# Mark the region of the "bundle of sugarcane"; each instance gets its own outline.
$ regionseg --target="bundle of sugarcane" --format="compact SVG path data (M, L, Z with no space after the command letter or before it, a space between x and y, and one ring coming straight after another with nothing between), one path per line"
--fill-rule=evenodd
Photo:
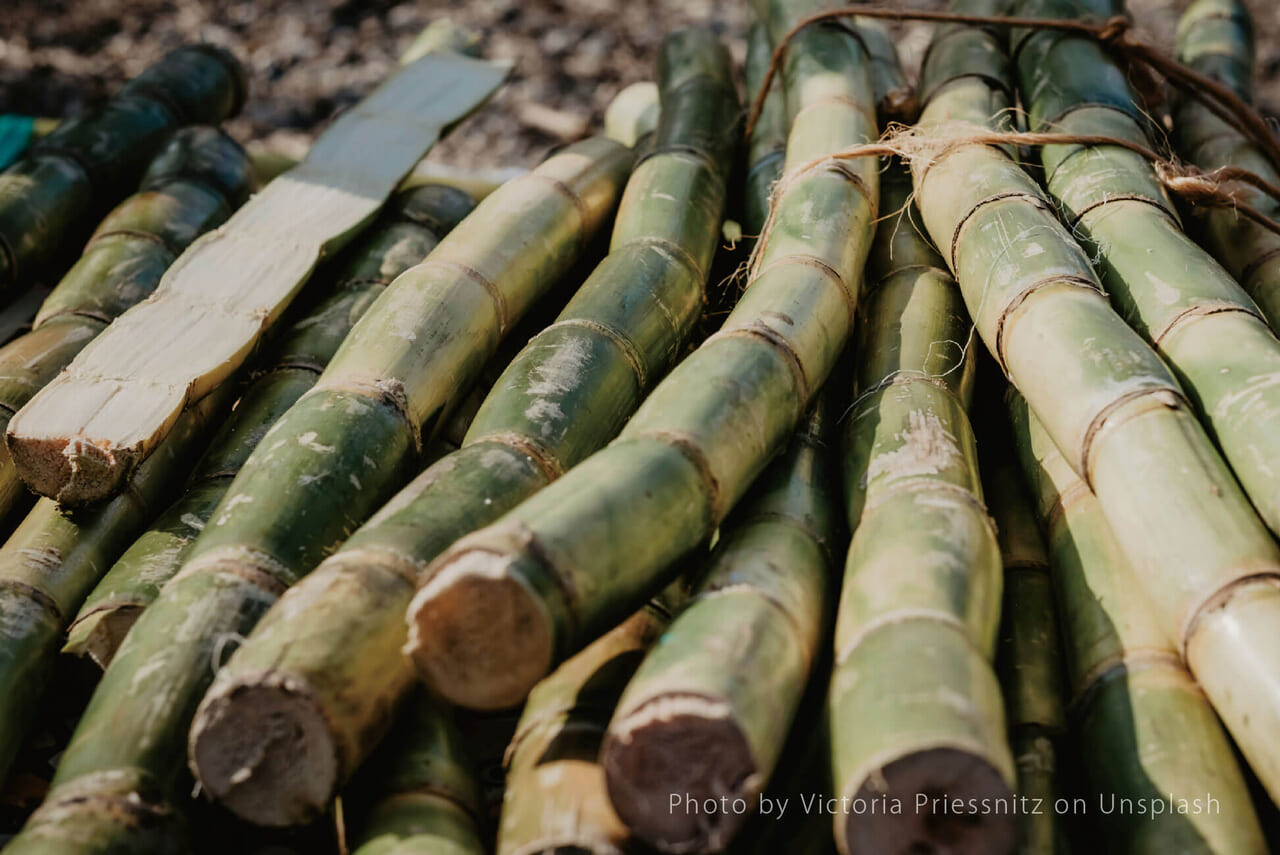
M131 470L157 446L184 407L205 395L244 363L262 334L279 317L321 259L349 241L371 219L402 178L448 126L462 119L486 99L505 76L501 68L454 54L430 54L404 68L331 125L297 168L272 181L223 226L190 248L166 274L154 295L123 314L11 420L6 439L21 478L36 492L70 505L91 503L116 493Z
M227 52L208 45L192 45L174 50L124 86L118 94L99 109L61 124L0 176L0 288L10 294L14 282L27 281L46 270L79 241L91 223L135 187L144 170L174 129L185 124L216 124L237 113L246 96L247 81L239 62Z
M1179 659L1177 649L1156 623L1148 602L1095 496L1076 474L1020 396L1010 390L1009 405L1023 468L1034 488L1040 518L1048 535L1053 558L1053 582L1063 621L1072 697L1072 716L1082 764L1091 788L1102 800L1096 815L1103 851L1118 853L1260 853L1268 851L1231 745L1207 701ZM1142 815L1106 808L1125 798L1133 803L1203 798L1206 793L1217 801L1217 809Z
M1188 7L1178 25L1178 56L1181 61L1222 83L1246 101L1252 101L1254 57L1253 23L1247 7L1238 0L1197 0ZM1274 330L1280 328L1280 236L1228 207L1216 207L1198 212L1204 242L1254 300ZM1174 136L1180 155L1206 172L1225 167L1247 170L1275 184L1280 184L1280 171L1260 149L1194 97L1184 95L1177 103L1174 122ZM1231 192L1267 216L1280 218L1280 201L1245 182L1232 180L1223 183Z
M996 663L1005 701L1010 746L1017 769L1017 791L1022 809L1018 811L1018 855L1049 855L1070 850L1065 838L1067 821L1057 809L1057 800L1063 792L1066 715L1061 640L1056 616L1052 572L1034 512L1015 461L1013 443L995 391L1006 385L992 370L982 377L981 405L984 418L977 424L982 440L979 457L988 506L997 529L1004 575L1001 621Z
M22 739L39 708L43 688L48 685L62 633L70 617L100 577L144 525L155 516L172 493L205 439L208 427L231 402L230 387L213 394L185 414L160 449L131 479L129 489L111 502L89 509L62 511L50 499L41 500L0 549L0 777L2 781Z
M821 401L785 455L762 476L751 496L721 529L720 539L688 603L628 685L611 720L601 754L611 801L619 816L635 834L665 852L718 852L727 845L749 813L672 810L673 799L720 803L722 798L754 807L777 762L827 625L836 543L836 505L825 441L827 417Z
M684 593L678 581L628 619L582 650L537 684L530 694L506 754L507 780L497 842L497 855L551 855L566 852L601 855L644 852L642 847L619 818L609 801L598 755L607 724L621 694L644 655L670 621L671 610L678 605Z
M628 150L607 141L591 140L564 149L531 173L489 196L420 263L395 279L357 322L315 385L279 418L249 456L188 553L186 563L134 625L106 671L60 763L49 796L17 840L36 848L45 837L91 836L90 851L109 852L150 832L169 846L183 846L172 819L184 779L181 759L191 718L231 639L247 634L280 593L345 538L402 480L420 442L432 435L510 323L567 268L611 210L631 160ZM283 771L307 781L328 781L291 754ZM328 763L330 757L309 754L307 764Z
M1078 474L1091 485L1148 594L1163 628L1175 642L1254 768L1273 793L1280 792L1280 752L1268 735L1280 726L1280 598L1280 551L1196 418L1178 382L1153 349L1112 309L1086 256L1057 217L1039 187L1001 148L961 142L975 126L954 121L965 116L987 129L1008 106L1008 73L998 42L966 62L940 54L928 56L937 79L952 79L938 89L922 114L921 138L937 147L925 147L913 163L919 208L930 234L946 251L980 335ZM1042 87L1050 92L1063 77L1061 72Z
M178 572L189 549L245 461L275 421L313 385L355 323L396 276L421 261L452 227L470 212L474 202L463 192L435 184L400 193L371 228L305 292L306 304L293 313L295 319L254 368L254 381L242 392L237 409L223 425L196 468L183 493L120 558L87 599L69 630L65 651L90 657L104 669L139 615L156 597L161 587Z
M431 565L409 617L414 630L409 647L421 675L448 699L488 706L514 705L560 660L614 624L671 579L676 561L707 540L793 430L832 368L849 335L878 195L878 165L874 157L835 161L830 154L874 137L872 82L862 45L844 30L809 25L794 37L784 68L784 88L792 125L787 151L788 174L782 178L766 232L759 245L757 272L723 327L659 384L613 443L489 527L463 539ZM767 8L770 32L779 38L816 3L760 3Z
M448 710L421 688L413 693L378 753L369 761L367 775L354 790L352 802L365 801L352 855L407 855L415 851L432 855L483 855L486 850L478 828L480 797L474 768Z
M1271 467L1280 456L1280 343L1244 290L1209 254L1184 234L1154 165L1135 152L1112 145L1049 145L1039 149L1049 192L1058 203L1068 227L1098 261L1101 280L1118 312L1151 343L1172 369L1256 508L1273 532L1280 533L1280 476ZM1029 108L1031 131L1102 135L1150 146L1148 117L1136 100L1123 70L1096 40L1050 31L1020 34L1015 43L1021 86ZM1062 0L1022 0L1018 8L1025 15L1051 13ZM1108 0L1092 0L1106 12Z
M679 354L702 308L702 292L717 243L738 106L728 53L708 30L692 29L676 32L664 44L660 69L662 108L657 133L627 185L618 212L610 252L553 324L538 334L512 362L483 403L460 450L427 469L278 605L221 672L202 706L191 735L192 761L206 789L238 814L264 824L295 824L317 814L381 736L392 708L412 682L412 670L400 652L407 638L404 613L417 586L419 570L457 538L495 519L608 441ZM288 767L278 750L337 757L337 763L305 782L266 775L232 784L225 778L248 765ZM303 747L276 742L253 746L240 735L255 728L266 710L275 720L293 720L309 741ZM306 783L307 795L295 794L294 785Z
M723 796L753 805L783 752L783 742L826 624L825 595L829 592L833 534L832 503L823 434L829 418L820 402L786 455L765 474L755 496L732 520L695 590L693 601L664 636L657 655L648 659L627 688L610 724L601 756L613 805L634 834L667 851L698 851L723 848L749 814L729 811L708 815L671 810L672 794L700 803ZM785 149L784 107L778 87L772 89L749 143L744 209L746 233L758 236L766 220L772 186L780 173ZM763 24L752 29L747 60L748 91L757 91L772 52ZM763 651L774 664L769 679L753 682L744 675L757 672L752 656Z
M828 702L836 792L853 804L880 801L893 810L855 811L835 817L836 839L843 853L914 847L924 850L946 846L957 852L1005 852L1014 840L1013 811L970 810L969 803L1011 804L1014 764L1007 745L1000 689L992 668L1000 606L1000 558L995 530L983 504L973 433L966 413L971 395L976 353L971 346L971 326L958 289L929 243L914 230L909 209L910 179L893 170L882 178L882 209L896 213L885 218L871 256L863 338L854 401L845 416L843 468L848 519L853 532L836 626L836 656ZM967 806L957 814L949 807L954 798Z
M147 168L138 192L121 203L99 224L81 256L41 305L31 331L0 348L0 426L7 426L13 414L54 377L119 314L150 295L178 254L201 234L223 222L245 199L253 186L249 159L238 145L219 130L197 126L178 131ZM0 449L0 519L25 506L25 492L6 447Z

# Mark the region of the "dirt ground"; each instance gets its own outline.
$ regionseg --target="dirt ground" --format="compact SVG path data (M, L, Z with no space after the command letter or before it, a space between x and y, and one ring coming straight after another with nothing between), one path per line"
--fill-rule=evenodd
M438 147L432 159L463 166L531 166L552 146L598 128L606 104L625 84L654 76L657 50L665 32L689 22L709 22L726 38L739 62L743 55L748 2L716 0L296 0L7 0L0 40L0 111L66 117L103 98L169 49L187 40L201 39L231 48L249 67L252 89L246 109L229 127L235 137L299 155L335 112L350 105L394 68L396 57L425 25L442 16L481 33L484 54L515 61L513 77L494 100ZM1280 114L1280 9L1273 0L1251 0L1259 30L1258 103L1269 116ZM1140 27L1170 47L1177 14L1189 0L1132 0L1130 7ZM901 50L909 67L918 64L932 27L909 23L901 28ZM902 6L941 8L945 0L917 0Z

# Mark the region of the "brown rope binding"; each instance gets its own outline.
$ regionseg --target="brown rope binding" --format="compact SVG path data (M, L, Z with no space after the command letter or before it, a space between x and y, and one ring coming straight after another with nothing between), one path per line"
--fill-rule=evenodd
M973 145L1000 146L1006 145L1039 147L1050 145L1116 146L1129 150L1151 162L1158 178L1168 191L1196 205L1232 209L1272 233L1280 235L1280 224L1224 186L1224 182L1235 180L1245 181L1273 198L1280 200L1280 187L1248 171L1231 167L1205 172L1163 157L1151 148L1128 140L1099 135L979 130L951 136L925 137L913 128L898 126L889 129L878 141L853 146L821 156L788 171L775 182L771 195L775 200L793 182L809 172L837 161L866 157L897 157L909 163L928 156L930 164L956 148ZM763 249L772 230L776 206L771 204L768 216L747 263L747 277L750 282L758 276Z
M1228 87L1164 54L1157 48L1132 36L1130 20L1122 16L1115 16L1100 24L1085 20L969 14L920 10L900 10L868 5L855 4L849 7L821 12L801 20L786 33L775 48L759 90L755 93L746 124L746 133L749 137L758 119L765 99L792 39L803 29L813 24L859 17L904 21L909 20L982 26L1018 27L1029 29L1052 29L1093 37L1119 52L1127 60L1153 70L1172 84L1195 98L1257 146L1280 172L1280 142L1258 112Z

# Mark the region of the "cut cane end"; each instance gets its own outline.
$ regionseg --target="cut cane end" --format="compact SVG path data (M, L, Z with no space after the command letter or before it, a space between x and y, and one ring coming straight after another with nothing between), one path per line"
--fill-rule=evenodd
M750 746L726 703L694 695L663 695L648 701L611 724L601 755L610 799L620 818L632 831L663 852L676 853L720 851L734 838L748 812L702 810L708 801L720 804L723 797L731 804L739 799L754 807L760 784L760 776Z
M1016 818L1013 809L1013 793L998 769L988 759L973 751L954 747L936 747L909 753L892 761L863 780L850 804L868 806L865 810L851 809L836 816L841 852L880 852L890 855L1003 855L1012 852L1016 841ZM871 810L871 804L900 805L900 810Z
M409 638L406 649L420 678L451 703L470 709L485 710L507 709L522 702L536 683L549 673L555 663L556 635L554 618L536 589L516 570L510 557L473 549L448 562L416 595L408 612Z
M201 706L192 727L189 746L191 766L206 793L237 816L258 826L281 827L302 825L321 817L332 798L337 784L339 763L335 744L324 716L307 690L286 678L270 674L244 678L211 694Z

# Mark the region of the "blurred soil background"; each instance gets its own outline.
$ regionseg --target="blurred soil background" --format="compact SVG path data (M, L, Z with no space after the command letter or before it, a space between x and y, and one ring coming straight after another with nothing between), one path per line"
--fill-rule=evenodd
M431 159L460 166L533 166L553 146L597 130L608 101L627 83L654 77L657 50L665 33L684 24L707 21L726 39L740 64L749 17L746 0L339 0L5 0L0 37L0 111L64 118L106 97L166 51L186 41L203 40L230 48L249 68L252 92L244 113L230 124L230 132L242 141L298 157L338 111L351 105L394 68L396 59L425 25L441 17L480 33L483 54L515 62L511 80L490 103L435 150ZM1258 102L1268 116L1280 115L1280 5L1274 0L1251 0L1258 31ZM1141 31L1171 49L1178 12L1191 0L1131 0L1129 5ZM910 22L897 27L904 60L913 71L921 59L932 26ZM901 7L942 8L945 0L912 0Z

